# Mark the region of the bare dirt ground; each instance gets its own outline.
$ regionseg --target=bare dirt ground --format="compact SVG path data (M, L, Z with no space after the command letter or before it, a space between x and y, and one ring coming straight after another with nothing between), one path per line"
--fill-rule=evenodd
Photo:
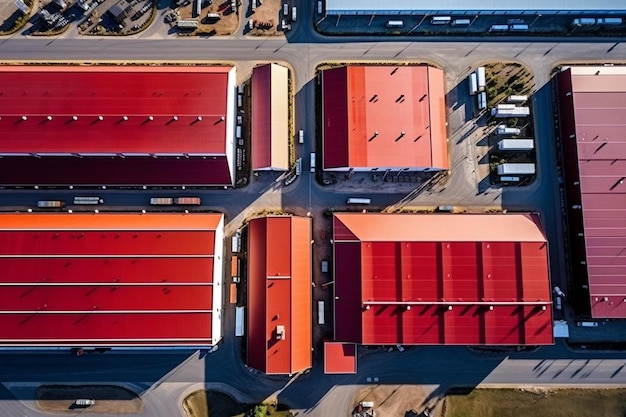
M86 413L113 414L125 414L142 413L144 409L144 405L141 399L133 392L124 388L110 385L65 386L61 385L45 385L38 388L36 395L38 408L46 412L51 412L60 413L64 412L75 413L79 411ZM95 404L84 408L75 405L76 399L96 399Z
M283 17L281 8L282 9L283 0L259 0L262 4L257 7L250 17L255 23L255 28L251 29L247 34L254 36L275 36L283 34L283 31L279 29Z
M196 16L196 0L192 0L190 4L177 9L180 19L196 19L198 22L198 29L188 34L193 35L207 34L212 35L229 35L235 32L238 26L239 21L238 14L232 11L229 0L214 0L211 5L206 6L202 8L200 16ZM212 20L207 18L207 14L219 14L220 20Z
M353 405L356 407L361 401L373 401L375 405L374 408L377 417L389 417L404 416L408 411L413 410L418 414L424 410L423 404L428 396L428 392L419 386L411 385L375 385L361 389L357 396L357 403Z

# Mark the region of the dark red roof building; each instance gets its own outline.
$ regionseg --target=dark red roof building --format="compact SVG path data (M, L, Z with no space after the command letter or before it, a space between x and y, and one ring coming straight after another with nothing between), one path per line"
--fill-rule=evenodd
M380 169L405 170L444 170L449 168L445 113L445 78L442 70L428 66L352 65L322 71L323 135L323 169L345 171L352 169L359 171Z
M468 215L435 214L423 215L336 213L333 218L335 308L335 340L370 345L541 345L553 343L551 302L549 283L547 242L536 215L526 214Z
M560 138L563 162L571 255L573 269L574 293L578 305L584 304L589 307L583 312L595 318L626 318L626 136L623 129L626 124L626 67L585 66L566 68L558 74L556 79L559 109Z
M235 68L228 66L203 67L192 66L0 66L0 176L2 184L19 185L232 185L234 178L234 114Z
M268 374L292 374L311 367L312 326L311 319L311 219L306 217L274 216L252 219L248 226L248 321L247 364Z
M0 258L2 297L0 305L0 346L131 346L212 346L221 339L221 319L223 268L223 214L113 214L23 213L19 214L0 214Z

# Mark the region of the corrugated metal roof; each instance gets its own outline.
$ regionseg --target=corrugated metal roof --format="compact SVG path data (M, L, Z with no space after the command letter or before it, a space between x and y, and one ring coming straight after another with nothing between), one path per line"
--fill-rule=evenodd
M552 344L550 291L546 241L540 228L537 216L516 214L496 215L402 215L337 213L334 217L334 224L340 223L357 237L357 241L334 234L335 268L335 336L336 340L367 344L480 344L491 345ZM430 233L435 229L448 229L448 234ZM500 238L495 237L488 229L499 229ZM377 235L368 233L368 229L380 231ZM486 233L478 233L481 226Z
M249 222L248 257L248 365L270 374L291 374L311 367L311 283L310 262L311 218L286 216L274 216L254 219ZM280 339L277 332L280 327L284 328L284 338Z
M213 333L214 301L221 299L221 275L214 259L216 245L222 246L223 214L72 214L60 213L50 214L30 213L26 214L0 214L0 264L4 271L0 279L4 294L9 297L0 307L0 345L106 346L119 345L210 345L218 342L221 336Z
M336 213L335 218L343 223L349 231L362 241L414 241L429 242L433 241L452 242L510 242L512 237L521 242L545 242L546 238L541 230L537 216L530 214L482 214L470 215L431 214L427 216L408 216L400 214L387 214L382 216L375 213Z
M252 130L251 134L252 140L252 170L264 169L285 170L289 169L288 152L289 141L288 132L289 126L288 101L288 69L276 64L266 64L254 68L252 75Z
M324 97L324 169L352 167L359 168L448 168L447 140L445 122L445 82L442 70L426 66L359 66L355 65L323 71ZM345 96L337 89L346 91Z
M232 185L233 181L226 156L206 157L184 157L128 157L124 158L106 157L44 157L40 158L26 157L1 157L0 162L0 183L7 185L171 185L217 185L221 186Z
M570 0L566 2L562 0L510 0L506 2L498 0L477 0L470 3L463 0L432 0L428 1L418 0L391 0L383 2L379 0L325 0L325 9L330 15L340 11L344 12L373 11L381 12L388 11L435 11L439 10L464 13L471 10L496 11L511 12L516 10L545 12L550 11L560 12L571 11L626 11L626 3L613 0Z
M626 304L623 299L626 292L626 167L626 88L626 67L601 67L570 67L572 91L575 141L564 138L565 146L575 143L577 154L587 267L592 317L626 317Z
M3 153L18 152L44 153L48 152L97 153L105 152L194 153L224 154L226 150L226 120L220 122L220 118L229 116L230 112L227 105L229 73L234 67L199 67L134 67L124 66L106 67L94 66L60 67L56 66L28 67L28 72L17 66L0 66L0 83L2 87L0 98L0 147ZM173 122L173 116L178 116L178 120ZM198 122L197 116L204 118ZM129 119L123 122L123 116Z
M23 157L18 159L23 167L20 171L38 179L29 184L50 184L44 163L51 165L50 173L57 177L62 177L55 170L66 171L64 161L73 155L82 156L91 155L110 160L112 156L138 154L171 154L181 157L186 154L223 158L232 154L233 116L233 100L234 67L130 66L0 66L0 83L3 87L0 97L0 146L3 156L14 154L36 154L53 160L42 162ZM80 162L70 161L74 168L84 168L86 176L113 176L110 172L123 172L129 184L155 183L130 176L125 168L102 166L106 174L92 172L100 166L82 167ZM219 171L216 179L202 182L208 185L231 184L222 180L230 177L228 166L205 164L210 171ZM106 161L102 165L139 165L148 163L134 158L132 163ZM63 178L65 184L81 184L82 171L72 173L75 180ZM26 180L14 179L3 176L3 184L23 184ZM159 176L154 172L168 172L167 166L148 170L152 176ZM182 183L198 183L192 178L182 178ZM3 161L2 166L11 165L11 161ZM95 184L107 184L105 180ZM167 180L157 182L168 184Z
M324 342L324 374L357 374L357 349L355 344L351 343L329 342Z

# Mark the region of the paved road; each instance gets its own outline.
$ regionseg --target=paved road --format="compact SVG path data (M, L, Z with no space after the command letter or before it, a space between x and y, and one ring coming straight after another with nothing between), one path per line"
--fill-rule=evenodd
M551 116L551 97L549 89L544 87L555 64L586 61L616 62L626 57L625 45L602 42L450 42L416 42L412 39L354 38L324 38L307 26L313 5L299 9L300 19L286 39L253 39L243 37L240 30L235 36L222 39L174 39L155 25L143 35L129 39L73 38L71 32L58 39L27 39L18 35L0 41L0 56L4 60L49 62L54 60L99 61L235 61L239 67L241 77L248 73L255 61L285 61L294 69L296 129L305 129L307 141L297 149L308 169L308 154L313 151L315 66L326 61L391 61L432 62L445 68L451 90L465 77L469 69L484 62L514 60L527 65L533 72L539 91L535 98L535 118L538 135L539 176L535 184L524 189L479 192L481 178L474 176L476 144L468 141L451 149L452 166L456 167L442 192L420 194L400 204L427 205L452 204L471 206L500 204L504 207L539 210L551 243L551 262L555 282L563 279L562 244L559 233L560 223ZM374 352L360 359L358 374L353 376L324 376L319 365L310 373L299 378L280 393L280 399L311 415L337 415L337 410L347 410L352 406L355 392L368 376L379 377L381 383L425 384L432 388L434 400L449 386L457 384L626 384L626 354L581 354L568 351L561 343L554 347L545 347L534 353L518 353L510 355L479 355L458 347L429 347L410 349L403 353ZM141 390L147 404L146 415L172 416L180 413L179 401L186 392L206 384L225 384L239 388L235 393L244 400L259 401L275 393L288 382L286 378L268 378L250 371L241 364L239 342L227 334L222 349L201 359L197 353L109 354L76 358L62 354L0 354L0 381L5 381L22 402L10 400L10 393L0 385L0 414L38 416L42 414L32 408L32 389L27 386L35 382L123 382ZM275 176L265 174L242 190L194 192L158 192L159 195L201 195L204 206L226 212L228 234L241 225L245 218L264 208L280 208L300 214L313 210L317 216L323 207L341 207L358 186L323 188L315 183L310 173L306 172L294 184L284 189ZM4 205L32 206L37 199L63 196L67 199L79 193L71 191L59 192L5 191L0 194ZM155 192L143 193L106 190L106 204L115 207L142 207ZM385 207L401 201L407 192L389 187L377 190L373 197L374 206ZM232 311L227 309L225 329L232 329ZM464 160L469 153L472 163Z

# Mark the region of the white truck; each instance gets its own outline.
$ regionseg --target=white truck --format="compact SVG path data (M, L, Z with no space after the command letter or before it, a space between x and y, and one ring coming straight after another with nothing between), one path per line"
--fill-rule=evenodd
M510 128L503 124L501 124L497 126L496 131L496 135L519 135L522 131L518 128Z

